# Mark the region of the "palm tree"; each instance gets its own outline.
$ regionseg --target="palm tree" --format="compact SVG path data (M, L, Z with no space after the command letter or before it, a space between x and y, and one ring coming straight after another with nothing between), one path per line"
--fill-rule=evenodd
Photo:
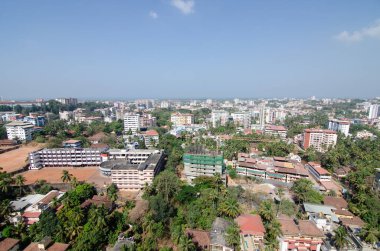
M270 222L274 219L274 211L272 206L272 202L268 200L264 200L260 205L259 210L259 214L263 219L265 223Z
M71 176L72 176L67 170L63 170L62 173L62 174L61 178L62 182L66 183L71 181Z
M282 201L284 194L284 189L280 187L279 187L276 192L276 193L279 198L279 202L276 215L277 217L280 210Z
M108 198L112 200L114 203L118 198L118 197L117 193L118 189L116 185L113 183L111 183L107 188L106 190Z
M90 221L94 223L97 228L101 229L107 226L107 225L105 218L106 214L107 216L107 212L103 204L99 207L97 207L91 210L90 213L89 217Z
M219 213L222 215L233 218L237 217L240 213L240 209L239 205L236 200L232 199L227 199L222 202L219 207Z
M334 230L334 234L333 238L334 244L338 249L338 250L342 250L344 247L348 245L347 234L347 233L346 229L342 226L341 226Z
M22 193L22 188L24 184L25 180L26 181L25 177L21 175L17 175L15 179L15 183L18 187L19 185L19 193L20 197Z
M72 187L75 188L78 184L79 183L76 177L72 177L71 181L70 182Z
M363 237L366 242L369 243L374 244L379 241L380 232L379 231L377 228L372 226L368 224L367 223L365 227L361 229L361 234L360 232L361 237Z
M192 238L186 235L183 235L180 239L180 247L182 251L195 251L196 249L195 245L192 240Z
M240 246L240 230L236 223L235 223L231 225L227 228L227 229L225 237L227 243L235 249L239 246Z

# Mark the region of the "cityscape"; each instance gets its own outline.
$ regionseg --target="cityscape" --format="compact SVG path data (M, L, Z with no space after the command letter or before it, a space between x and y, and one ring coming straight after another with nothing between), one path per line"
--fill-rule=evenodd
M10 1L0 2L0 28L7 39L0 40L0 215L0 251L93 251L370 251L380 250L380 21L380 2L373 0L357 1L233 1L168 0L158 1Z

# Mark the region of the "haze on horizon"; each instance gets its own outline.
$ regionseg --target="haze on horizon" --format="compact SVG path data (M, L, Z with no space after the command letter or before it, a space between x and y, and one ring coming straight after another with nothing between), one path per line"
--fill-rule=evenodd
M110 1L90 0L40 1L25 1L3 0L0 4L0 96L4 99L18 99L67 96L82 98L217 98L300 97L374 97L380 95L380 1L375 0L361 1L348 0L332 1L248 1L192 0L128 1L120 0Z

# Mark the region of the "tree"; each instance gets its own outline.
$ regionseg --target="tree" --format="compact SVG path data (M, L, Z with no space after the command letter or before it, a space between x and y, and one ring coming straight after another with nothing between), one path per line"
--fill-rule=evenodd
M61 178L62 182L66 183L71 181L72 177L72 176L67 170L63 170L62 173L62 174Z
M183 235L180 239L180 247L181 251L195 251L196 249L195 245L192 240L192 238L186 235Z
M270 200L264 200L260 205L258 212L261 217L262 218L264 222L271 222L275 217L274 211L273 204Z
M294 193L297 201L298 201L298 203L308 202L313 203L320 203L323 199L323 197L318 191L314 190L312 181L311 181L307 179L303 178L294 182L294 183L291 189Z
M239 215L241 211L239 205L237 201L231 198L229 198L222 201L219 206L218 211L221 216L232 217L230 218L235 218Z
M347 236L348 236L347 233L346 229L342 226L339 226L338 228L334 230L334 234L333 239L334 245L339 249L337 250L341 250L348 245L349 241L348 243Z
M240 230L237 224L235 223L234 223L229 226L228 227L226 231L226 237L225 235L226 241L227 243L235 249L233 250L238 250L238 249L240 246Z
M22 193L22 188L24 184L25 180L26 181L25 177L21 175L17 175L15 179L15 183L18 187L19 185L19 193L20 197Z
M106 190L108 198L109 198L114 202L118 199L118 195L117 194L118 190L117 186L113 183L111 183L107 188Z
M156 190L158 194L162 194L162 195L166 202L167 202L171 199L178 193L180 186L178 177L172 172L168 171L170 170L166 170L162 172L154 179L153 186Z
M364 238L364 240L368 243L374 244L379 241L380 233L379 229L375 227L370 225L371 224L366 224L364 228L361 229L360 236Z

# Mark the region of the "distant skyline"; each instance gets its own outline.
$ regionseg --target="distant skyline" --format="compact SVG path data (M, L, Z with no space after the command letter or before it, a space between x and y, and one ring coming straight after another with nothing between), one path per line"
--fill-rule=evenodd
M289 1L267 1L245 0L241 1L199 0L122 0L104 1L98 0L28 1L2 0L0 6L0 95L4 100L67 97L83 99L194 98L253 98L288 97L300 98L315 97L369 98L380 96L380 0L361 1L347 0L330 1L326 0L314 1L295 0Z

